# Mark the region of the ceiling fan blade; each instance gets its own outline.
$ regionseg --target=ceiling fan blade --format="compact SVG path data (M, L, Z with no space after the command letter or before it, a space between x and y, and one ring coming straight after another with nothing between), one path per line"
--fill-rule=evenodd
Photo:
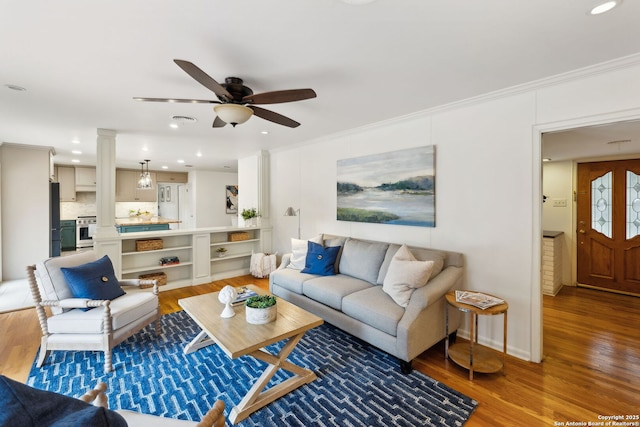
M158 102L181 103L194 103L215 104L220 104L220 101L208 100L187 99L165 98L153 98L137 97L132 98L137 101L150 102Z
M294 89L290 90L285 90L268 92L257 94L248 95L243 98L243 102L255 104L270 104L291 102L314 98L317 96L314 90L310 89Z
M212 91L223 101L232 101L233 97L227 90L211 77L191 62L182 60L174 59L174 62L188 74L197 81L207 88Z
M253 109L255 115L266 120L271 121L275 123L293 128L300 126L301 124L287 117L269 110L258 107L256 106L250 105L246 107Z
M213 129L214 128L224 127L227 123L222 120L219 116L216 116L216 117L212 125Z

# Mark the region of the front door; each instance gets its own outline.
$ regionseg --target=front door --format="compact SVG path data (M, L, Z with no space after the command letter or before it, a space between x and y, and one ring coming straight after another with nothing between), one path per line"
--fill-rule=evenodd
M608 289L613 291L640 295L640 159L632 160L585 163L578 164L577 223L577 272L578 284Z

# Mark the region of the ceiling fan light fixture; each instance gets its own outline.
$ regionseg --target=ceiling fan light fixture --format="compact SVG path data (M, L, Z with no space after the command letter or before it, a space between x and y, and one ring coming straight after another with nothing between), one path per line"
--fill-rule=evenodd
M610 11L616 7L619 6L622 0L610 0L608 1L600 2L590 9L589 14L593 15L597 15L605 13Z
M221 104L215 106L214 110L220 119L234 127L238 124L245 123L253 114L253 110L250 108L242 105L236 104Z

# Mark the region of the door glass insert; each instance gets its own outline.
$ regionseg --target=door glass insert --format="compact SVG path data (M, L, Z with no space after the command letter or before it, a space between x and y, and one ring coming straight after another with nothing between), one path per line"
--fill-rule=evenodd
M626 235L627 239L630 239L640 234L640 176L630 171L627 171L626 182L627 192L627 198L626 202L627 208Z
M612 195L612 171L591 181L591 214L592 228L610 238L612 237L612 217L611 213Z

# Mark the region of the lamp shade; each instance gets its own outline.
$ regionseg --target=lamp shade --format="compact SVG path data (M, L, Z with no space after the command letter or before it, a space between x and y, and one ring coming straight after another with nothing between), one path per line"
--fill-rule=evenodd
M235 127L237 124L241 124L247 121L253 114L253 110L250 108L242 105L234 104L222 104L214 106L214 110L218 117L225 122L230 124Z
M297 216L297 211L292 207L288 207L284 214L284 216Z

